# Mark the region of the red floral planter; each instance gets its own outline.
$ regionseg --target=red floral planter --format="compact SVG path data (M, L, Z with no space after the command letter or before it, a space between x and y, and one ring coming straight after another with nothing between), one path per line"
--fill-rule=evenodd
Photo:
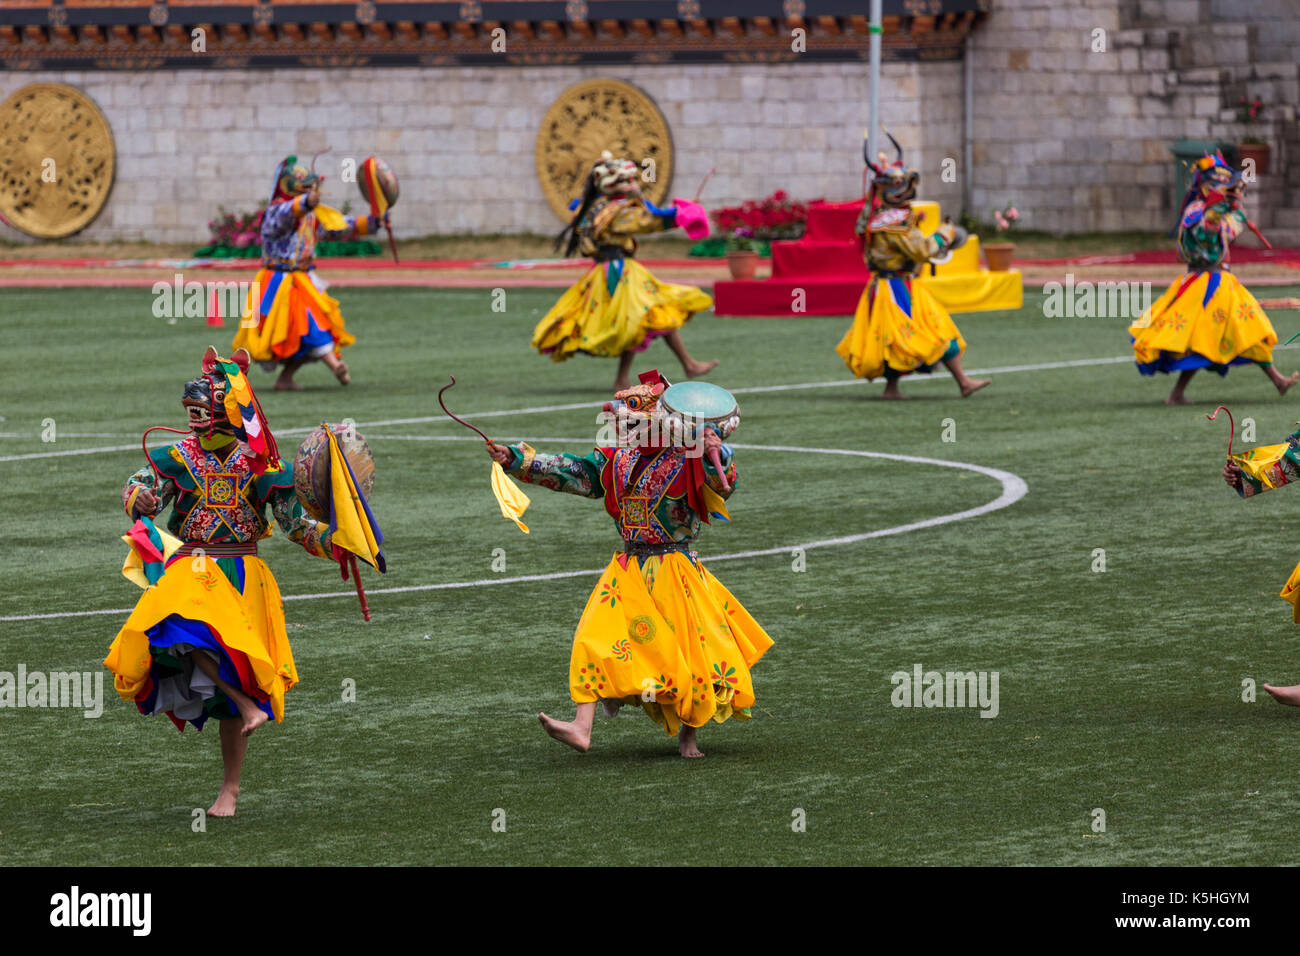
M759 259L758 253L750 250L727 251L726 258L730 272L733 279L742 280L752 279L755 274Z

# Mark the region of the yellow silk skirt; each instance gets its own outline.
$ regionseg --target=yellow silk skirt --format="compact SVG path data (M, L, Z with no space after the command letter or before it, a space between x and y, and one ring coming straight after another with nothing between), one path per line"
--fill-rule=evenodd
M355 337L347 332L338 301L317 286L307 271L284 272L263 268L258 273L246 304L240 327L233 340L232 351L245 347L254 361L266 363L283 361L295 356L303 339L310 334L312 321L332 338L336 356L343 347L355 344Z
M1297 564L1279 595L1293 606L1293 621L1300 625L1300 564Z
M675 552L640 559L616 553L590 597L575 633L570 665L571 698L580 704L608 698L639 705L673 736L683 723L695 727L732 718L747 720L755 700L750 669L772 645L772 640L736 599L708 570L685 554Z
M864 290L857 307L853 323L835 349L856 377L872 380L885 374L888 369L900 374L931 371L940 360L954 357L964 352L965 342L948 312L935 300L922 283L899 278L887 279L873 278Z
M698 288L661 282L633 258L624 258L622 275L611 294L606 270L616 263L598 263L566 292L534 329L532 346L557 362L580 352L602 357L614 357L646 348L652 338L669 333L681 327L696 313L711 308L712 298Z
M112 644L104 663L114 674L114 687L124 700L135 703L145 698L152 687L149 630L173 615L211 627L219 639L218 651L232 657L240 655L241 670L250 675L249 685L240 688L251 696L259 689L267 698L276 722L284 718L284 694L299 681L286 631L280 591L274 577L260 557L243 556L243 589L242 594L211 557L182 556L171 562L157 584L146 589Z
M1187 274L1173 284L1129 329L1136 361L1141 372L1149 374L1207 367L1226 375L1228 365L1272 362L1272 348L1278 341L1274 328L1255 298L1229 271Z

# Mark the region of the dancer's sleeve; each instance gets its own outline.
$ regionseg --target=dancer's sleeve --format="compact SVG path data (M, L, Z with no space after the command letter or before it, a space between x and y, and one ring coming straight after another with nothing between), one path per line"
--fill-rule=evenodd
M133 520L140 518L141 514L135 510L137 498L142 490L147 489L157 496L162 497L167 487L172 484L171 479L164 477L160 479L154 472L152 468L146 465L131 476L126 483L122 492L122 500L127 516Z
M339 230L327 230L318 221L317 228L317 237L322 240L340 242L353 240L358 238L376 234L382 226L382 219L378 217L366 216L360 217L346 216L347 228Z
M269 488L267 498L276 521L290 540L300 545L309 553L319 557L332 559L331 539L332 535L328 525L317 520L307 513L296 493L291 480L288 485L277 484Z
M642 202L629 202L616 214L608 227L608 232L617 235L628 236L663 231L674 227L677 211L675 207L660 209L643 200Z
M1233 455L1234 459L1241 469L1241 480L1236 490L1241 497L1248 498L1293 482L1300 479L1300 430L1282 444L1258 447L1243 455Z
M525 442L507 446L515 456L506 471L515 478L530 484L593 499L603 497L604 493L601 475L608 457L598 448L592 454L582 457L570 454L539 454Z

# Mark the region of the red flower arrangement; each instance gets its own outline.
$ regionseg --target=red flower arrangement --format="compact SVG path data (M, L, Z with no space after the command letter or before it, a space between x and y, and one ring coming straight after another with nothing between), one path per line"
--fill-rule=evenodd
M777 190L768 197L759 201L747 201L738 206L721 208L709 211L720 232L730 235L739 229L745 229L756 239L762 240L785 239L796 239L802 236L808 216L808 203L792 200L784 190Z
M208 227L212 246L243 249L260 244L260 231L266 203L262 202L255 213L232 214L219 207L217 218L208 222Z

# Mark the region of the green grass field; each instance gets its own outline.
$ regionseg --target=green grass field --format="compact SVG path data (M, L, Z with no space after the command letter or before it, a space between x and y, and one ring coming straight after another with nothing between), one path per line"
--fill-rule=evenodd
M569 640L591 585L619 542L600 503L534 490L527 537L497 513L481 443L439 416L436 389L456 374L448 404L504 440L525 437L544 450L589 451L614 364L589 359L554 365L529 352L529 331L558 293L511 289L504 315L484 291L341 290L338 294L359 344L347 354L355 384L343 390L318 366L304 370L305 393L273 393L264 372L253 377L284 450L298 445L287 430L353 417L379 460L373 506L387 536L388 576L364 572L374 619L366 625L335 568L276 536L261 549L286 595L343 594L285 603L301 684L288 695L287 719L253 738L237 817L191 832L191 810L211 803L221 776L215 729L178 734L164 718L142 718L110 688L99 720L68 710L0 710L0 863L9 864L1096 864L1290 864L1300 712L1242 698L1242 681L1300 681L1300 634L1277 593L1300 554L1286 528L1300 501L1285 490L1243 503L1219 479L1228 426L1204 417L1220 401L1256 423L1258 442L1281 441L1300 416L1300 392L1282 401L1256 370L1197 377L1186 409L1161 404L1171 382L1141 378L1130 363L1002 372L987 391L963 402L947 374L904 382L910 403L876 401L881 384L853 383L833 349L849 319L740 320L698 316L686 333L695 354L724 360L713 381L731 388L839 383L741 394L740 481L730 524L705 528L701 556L780 547L785 553L710 564L777 642L757 669L754 720L702 729L703 762L678 759L672 740L640 714L597 720L593 750L580 756L543 736L535 712L572 714L566 686ZM120 486L142 461L139 449L16 460L12 456L132 445L149 424L181 425L180 391L209 342L227 352L231 331L153 318L149 290L0 290L0 474L6 571L0 616L129 608L139 591L122 576ZM959 316L971 370L1124 356L1124 321L1043 319L1039 295L1018 312ZM96 670L126 612L0 623L0 670ZM806 571L792 571L794 547L974 508L998 497L998 481L970 471L882 459L763 450L781 445L903 454L983 465L1020 475L1029 494L1006 509L937 527L806 552ZM913 669L999 672L1001 713L891 706L891 674ZM386 593L382 590L589 569L594 573L553 580ZM676 371L666 347L654 345L641 366ZM1282 338L1300 329L1300 312L1272 312ZM1091 832L1092 809L1105 809L1106 833ZM493 549L506 550L506 573L491 571ZM806 833L791 830L796 807L807 812ZM58 429L52 446L39 438L46 418ZM1300 352L1285 350L1277 364L1289 373ZM1092 571L1096 548L1105 549L1106 572ZM944 419L954 420L956 442L943 442ZM505 833L492 830L495 809L505 810ZM578 402L591 409L530 411ZM341 700L349 677L359 700Z

